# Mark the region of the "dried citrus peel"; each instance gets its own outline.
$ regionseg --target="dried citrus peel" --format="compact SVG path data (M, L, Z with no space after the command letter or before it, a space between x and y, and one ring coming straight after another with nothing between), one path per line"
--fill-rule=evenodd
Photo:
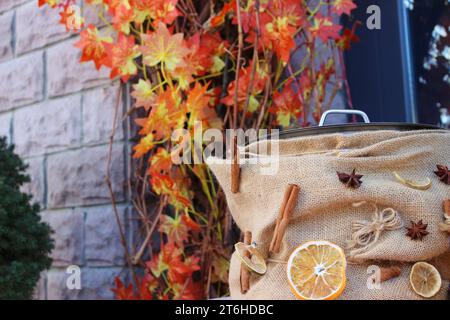
M247 245L241 242L235 243L236 254L244 265L246 267L251 271L261 275L265 274L267 270L267 266L264 258L262 254L257 250L255 245ZM250 252L250 258L245 255L246 251Z
M428 178L427 177L427 182L417 182L412 180L406 179L405 179L398 174L398 173L394 171L393 173L395 177L399 182L408 187L419 190L427 190L431 187L432 183L430 179Z
M441 288L442 283L440 274L436 268L430 264L423 262L416 262L413 266L411 270L410 277L410 283L414 291L419 295L425 298L430 298L437 294Z

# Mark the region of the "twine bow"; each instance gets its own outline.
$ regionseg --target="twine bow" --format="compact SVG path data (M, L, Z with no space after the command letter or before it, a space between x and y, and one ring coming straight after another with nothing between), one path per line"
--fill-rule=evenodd
M380 236L383 231L391 231L396 230L402 227L403 223L397 211L391 208L385 208L380 212L377 205L373 203L370 204L374 207L374 212L372 216L372 221L356 221L352 223L352 235L351 240L347 241L348 249L354 249L350 251L349 256L352 257L365 251L371 247L378 241ZM367 202L355 203L354 207L359 207Z

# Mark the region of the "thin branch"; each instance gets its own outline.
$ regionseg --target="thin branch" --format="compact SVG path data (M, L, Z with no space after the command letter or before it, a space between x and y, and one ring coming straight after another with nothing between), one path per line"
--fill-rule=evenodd
M238 106L238 100L239 80L239 76L241 65L242 52L243 46L243 38L242 19L241 14L240 1L238 0L236 2L236 12L238 23L238 50L236 67L235 76L235 82L234 101L233 124L233 129L237 129Z
M122 87L123 86L119 85L117 96L116 104L114 112L113 123L113 127L109 139L109 151L107 161L107 165L106 176L105 180L107 184L109 191L113 209L119 230L120 239L121 243L124 248L125 255L126 261L131 271L135 286L138 284L138 279L134 270L124 230L117 207L111 179L111 168L113 147L114 139L116 131L118 116L119 116L119 108L122 95Z

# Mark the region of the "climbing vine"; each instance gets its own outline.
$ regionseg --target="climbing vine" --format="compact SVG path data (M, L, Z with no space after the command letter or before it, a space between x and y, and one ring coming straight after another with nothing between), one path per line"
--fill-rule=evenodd
M236 239L236 231L228 211L223 193L205 164L174 164L171 158L181 150L180 143L193 144L194 130L238 128L246 129L276 128L294 126L308 126L318 121L322 113L331 106L337 94L344 88L349 93L343 61L343 51L349 49L351 42L358 40L353 29L345 29L338 23L341 15L349 15L356 6L352 0L228 0L85 0L83 8L79 8L73 0L39 0L39 6L46 5L59 10L62 22L70 32L78 32L79 36L74 45L81 50L81 62L92 61L94 68L109 68L111 77L130 84L133 104L126 114L136 126L135 144L132 156L134 178L129 187L132 191L134 208L139 216L142 234L135 237L135 243L128 244L122 236L130 267L145 270L143 275L133 271L133 280L128 286L117 277L115 291L117 299L201 299L226 295L230 250L230 246ZM86 24L83 14L88 8L98 13L98 25ZM170 137L176 129L185 129L186 135L175 141Z

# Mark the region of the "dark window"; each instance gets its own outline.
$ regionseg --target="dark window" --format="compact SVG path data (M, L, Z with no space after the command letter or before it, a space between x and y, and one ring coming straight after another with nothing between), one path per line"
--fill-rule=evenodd
M450 11L450 0L355 0L359 8L353 12L352 17L343 22L349 26L356 20L362 21L362 26L356 31L361 40L346 54L347 73L355 109L361 109L369 114L372 121L383 122L416 122L438 124L447 118L443 115L450 107L450 76L449 72L450 52ZM381 10L381 30L370 30L365 26L368 16L366 12L368 5L377 5Z

